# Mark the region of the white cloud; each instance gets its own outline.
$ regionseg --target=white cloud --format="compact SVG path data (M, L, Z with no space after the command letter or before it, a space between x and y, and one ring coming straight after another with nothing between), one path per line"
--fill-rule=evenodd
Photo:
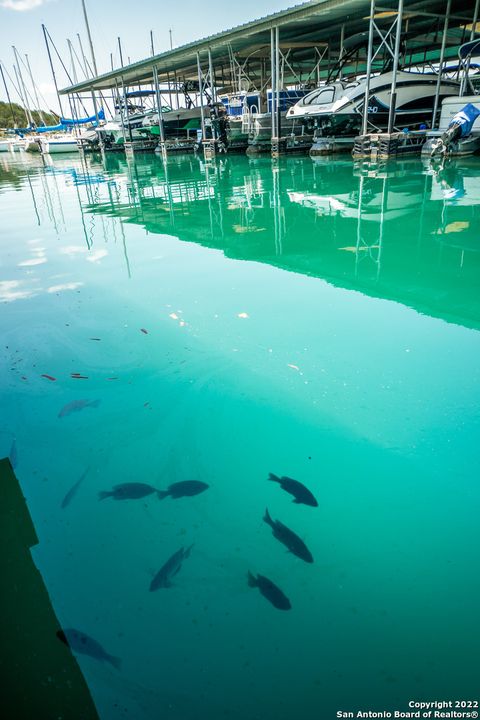
M0 6L6 9L22 12L31 10L44 4L45 0L0 0Z

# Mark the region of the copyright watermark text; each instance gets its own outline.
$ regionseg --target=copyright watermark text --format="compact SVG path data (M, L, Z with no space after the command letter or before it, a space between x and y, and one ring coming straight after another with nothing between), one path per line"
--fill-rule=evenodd
M474 720L478 718L479 700L434 700L428 701L412 700L408 702L408 708L376 711L364 709L353 711L338 710L336 714L336 718L345 720L358 719L401 719L428 718L432 720L441 719L467 719Z

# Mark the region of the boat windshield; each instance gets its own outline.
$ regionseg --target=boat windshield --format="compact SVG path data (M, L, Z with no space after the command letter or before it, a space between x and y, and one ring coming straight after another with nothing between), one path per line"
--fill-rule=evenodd
M336 86L326 86L328 87L323 87L316 90L304 97L300 104L304 105L319 104L323 105L332 103L334 101Z

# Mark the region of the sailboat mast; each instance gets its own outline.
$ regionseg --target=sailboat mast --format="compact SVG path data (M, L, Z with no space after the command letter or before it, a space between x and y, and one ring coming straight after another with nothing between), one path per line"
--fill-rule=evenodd
M93 45L89 24L88 19L87 13L86 11L85 0L82 0L82 5L84 17L90 48L92 60L93 68L96 76L98 76L98 72L96 62Z
M77 84L78 80L75 63L74 62L73 51L73 47L71 42L70 39L67 39L67 43L69 50L71 64L73 77L75 84Z
M6 82L3 70L2 64L0 62L0 73L2 77L3 83L5 89L6 95L8 101L13 123L13 128L16 128L16 122L12 104L10 96Z
M17 65L14 66L19 84L23 92L23 96L27 118L27 120L32 127L34 124L33 118L29 104L27 92L21 71L18 53L15 47L16 46L12 46ZM16 73L18 69L18 74Z
M77 33L77 36L81 55L82 61L83 59L85 77L88 78L89 76L87 65L87 63L81 39L80 34Z
M64 115L61 100L59 93L57 82L52 60L48 41L47 37L46 28L44 24L42 24L42 28L48 55L50 66L55 87L60 109L60 116L63 117Z
M32 85L36 104L37 108L42 124L46 125L44 116L40 108L40 103L38 97L36 84L35 84L29 61L28 55L25 53L26 62L28 71Z

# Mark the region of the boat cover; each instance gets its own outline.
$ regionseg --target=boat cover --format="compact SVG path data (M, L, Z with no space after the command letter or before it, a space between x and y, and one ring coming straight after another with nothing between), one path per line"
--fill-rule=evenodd
M466 59L474 54L480 53L480 39L477 38L476 40L473 40L462 45L459 49L458 54L460 59Z
M473 125L476 119L480 114L480 109L471 103L468 103L457 113L453 117L448 127L459 126L461 130L461 133L459 137L466 137L471 133Z

